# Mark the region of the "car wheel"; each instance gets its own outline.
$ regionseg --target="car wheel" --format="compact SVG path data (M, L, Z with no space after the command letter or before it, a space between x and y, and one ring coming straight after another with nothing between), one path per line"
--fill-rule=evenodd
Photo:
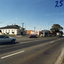
M0 45L2 44L1 42Z
M12 43L16 42L15 41L14 38L11 42Z

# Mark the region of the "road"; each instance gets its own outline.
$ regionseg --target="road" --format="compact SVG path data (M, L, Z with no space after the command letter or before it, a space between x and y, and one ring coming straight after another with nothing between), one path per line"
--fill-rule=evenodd
M23 39L25 38L21 39L19 36L18 38L15 39L17 39L16 44L1 45L0 48L0 64L54 64L54 63L57 59L59 55L61 52L61 50L64 46L64 38L54 38L56 37L52 38L42 38L44 39L40 38L35 38L31 39L27 38L29 39Z

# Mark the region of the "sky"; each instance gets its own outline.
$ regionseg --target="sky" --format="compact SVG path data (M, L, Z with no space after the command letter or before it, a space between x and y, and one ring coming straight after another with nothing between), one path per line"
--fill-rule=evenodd
M1 27L9 25L16 24L22 27L22 23L24 23L24 28L26 28L26 30L34 30L34 26L36 31L44 29L47 30L51 28L53 24L58 24L64 28L64 0L61 2L61 0L0 0L0 27ZM57 5L59 7L54 7ZM58 1L58 5L57 3ZM63 6L60 6L61 5Z

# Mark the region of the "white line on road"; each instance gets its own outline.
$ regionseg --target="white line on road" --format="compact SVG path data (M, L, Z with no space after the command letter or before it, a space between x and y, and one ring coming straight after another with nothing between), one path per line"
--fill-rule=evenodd
M57 39L60 40L62 39Z
M49 42L51 43L55 42L53 41Z
M25 52L23 51L25 50L18 52L5 56L4 56L0 58L2 59L12 56L17 54Z

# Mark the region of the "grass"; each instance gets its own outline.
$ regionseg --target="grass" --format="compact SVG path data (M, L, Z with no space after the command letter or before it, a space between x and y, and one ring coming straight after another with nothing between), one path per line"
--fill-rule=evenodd
M41 36L43 37L38 36L38 37L43 38L53 37L57 37L55 36Z
M55 36L40 36L42 37L38 36L38 38L44 38L53 37L57 37ZM27 37L31 34L27 34L26 35L22 35L23 37Z
M30 35L21 35L23 36L27 36L28 37Z
M63 62L64 64L64 60L63 58Z
M13 36L11 37L16 36L16 35L5 34L8 36Z
M43 37L38 36L38 38L44 38L53 37L57 37L55 36L44 36L46 37L42 36ZM11 36L12 37L17 36L15 35L6 34L7 36ZM28 35L21 35L24 37L28 37L30 35L26 34Z

